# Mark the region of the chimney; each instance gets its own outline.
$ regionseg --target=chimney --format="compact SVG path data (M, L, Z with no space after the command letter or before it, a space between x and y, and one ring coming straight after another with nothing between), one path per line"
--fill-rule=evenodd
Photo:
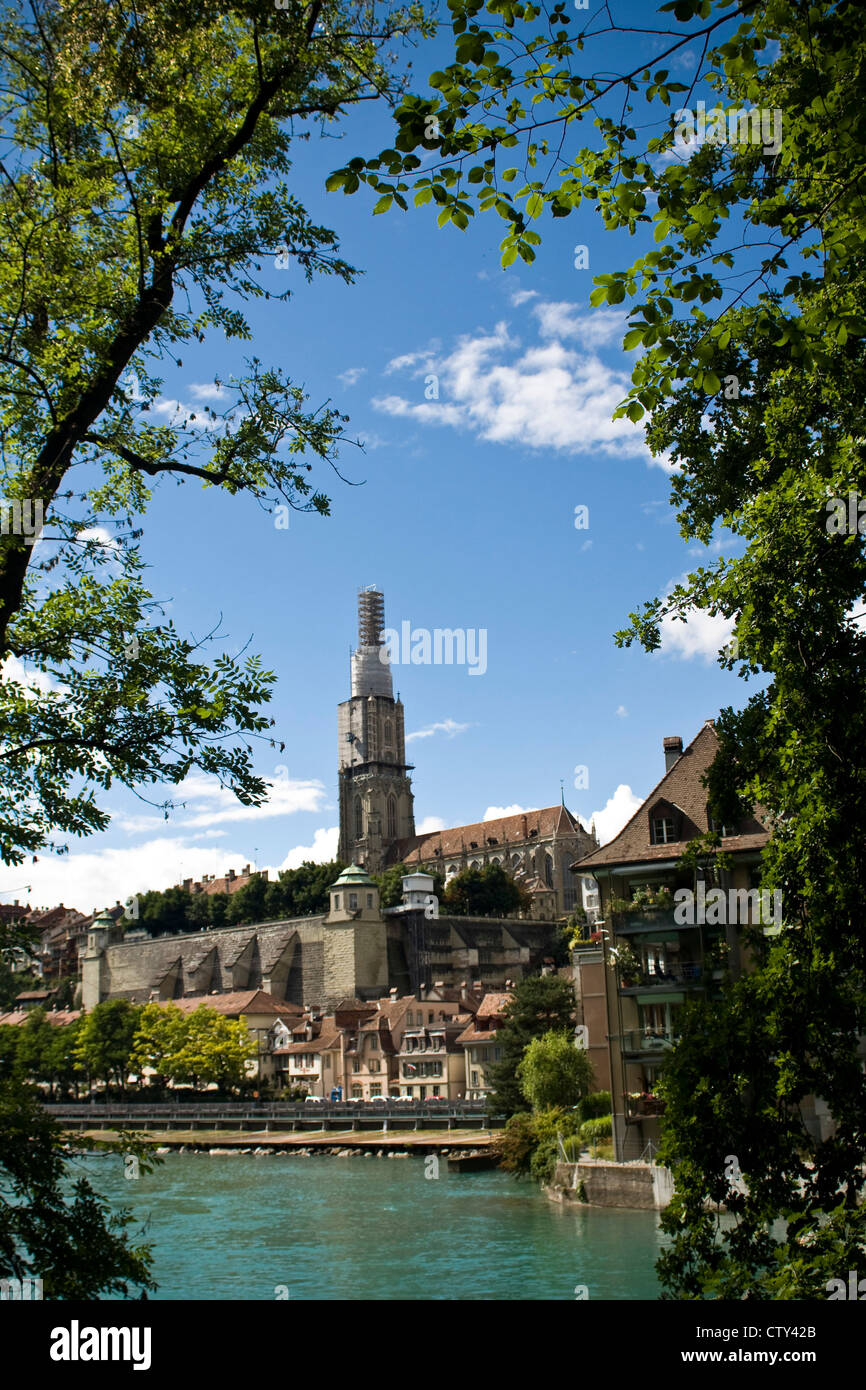
M229 869L225 875L227 882L233 882L236 877L235 871L233 869Z
M663 746L665 761L665 772L669 772L681 756L683 749L683 745L681 736L669 736L664 738L663 742Z
M250 875L250 866L251 865L247 864L242 871L240 876L247 879Z
M188 878L183 880L183 887L187 892L191 892L193 879L192 878Z

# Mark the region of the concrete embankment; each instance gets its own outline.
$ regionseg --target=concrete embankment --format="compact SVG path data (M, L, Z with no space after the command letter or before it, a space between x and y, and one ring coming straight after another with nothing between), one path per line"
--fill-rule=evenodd
M672 1176L668 1169L655 1165L639 1162L620 1163L609 1161L587 1159L573 1163L559 1162L556 1167L552 1184L544 1190L552 1200L563 1202L581 1202L589 1205L639 1209L660 1210L668 1205L673 1189Z

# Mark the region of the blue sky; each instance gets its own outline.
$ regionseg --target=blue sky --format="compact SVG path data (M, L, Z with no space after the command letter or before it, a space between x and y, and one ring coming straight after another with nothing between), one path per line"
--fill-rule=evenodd
M643 600L665 590L700 560L677 535L665 465L650 458L639 427L609 418L627 388L632 357L621 350L624 316L588 308L593 276L631 263L639 243L605 233L592 209L544 225L536 264L499 269L500 219L481 216L466 233L438 228L430 209L372 217L373 196L325 193L326 175L357 153L373 154L389 139L386 115L365 113L347 120L341 138L298 144L292 185L312 216L339 232L342 256L363 271L354 287L331 279L307 285L298 269L263 265L262 282L293 299L247 306L253 337L247 344L212 338L165 375L164 399L194 402L253 355L284 368L316 404L329 400L351 417L350 432L366 441L366 452L345 448L340 469L356 486L313 474L332 497L332 517L294 514L284 531L251 500L166 481L157 491L144 527L151 586L181 630L202 635L221 618L222 647L234 652L247 643L279 677L271 709L285 754L262 748L257 769L276 784L270 805L250 811L198 777L177 794L188 804L170 818L126 792L111 793L109 831L71 845L68 856L0 870L0 892L41 906L61 900L86 912L132 893L252 862L273 869L332 856L336 848L336 705L348 695L348 652L355 639L356 590L371 583L385 590L387 626L487 630L487 669L481 676L457 666L396 666L393 675L404 702L418 826L470 823L497 808L545 806L565 795L566 804L609 839L663 773L662 737L680 733L687 743L720 706L743 703L749 691L715 662L729 629L705 616L669 631L660 654L617 650L611 635ZM416 72L431 71L442 58L439 44L415 57ZM589 270L574 269L574 246L589 246ZM425 381L438 376L439 400L425 399ZM588 789L574 788L575 767L588 768ZM589 527L575 529L575 508L588 507Z

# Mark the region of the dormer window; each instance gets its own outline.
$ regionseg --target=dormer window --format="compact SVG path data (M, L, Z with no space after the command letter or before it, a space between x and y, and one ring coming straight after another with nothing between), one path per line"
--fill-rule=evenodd
M651 845L664 845L679 841L682 837L682 829L683 813L679 808L664 799L660 799L649 809L649 834Z
M651 823L652 829L652 844L659 844L673 843L675 839L675 823L673 817L665 816L653 816Z
M708 806L707 811L708 827L711 832L719 834L722 838L734 836L738 833L737 827L717 820L713 817Z

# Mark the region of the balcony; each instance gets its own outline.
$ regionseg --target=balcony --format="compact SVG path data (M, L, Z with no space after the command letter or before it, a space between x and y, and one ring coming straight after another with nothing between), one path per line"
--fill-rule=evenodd
M624 1056L645 1059L652 1057L659 1057L670 1051L679 1039L679 1035L663 1029L638 1028L627 1031L620 1035L613 1035L611 1041L619 1042Z
M683 924L675 921L674 915L675 911L674 907L661 907L659 908L638 908L622 913L609 914L609 919L614 931L618 935L635 935L672 930L678 932L685 930L690 926L694 930L694 924Z
M644 969L627 973L623 968L620 988L623 993L674 990L680 991L684 989L704 987L711 973L698 962L679 962L667 964L665 970L657 969L653 972Z
M661 1098L648 1094L636 1095L632 1094L625 1097L626 1111L626 1123L648 1118L660 1118L665 1112L665 1103Z

